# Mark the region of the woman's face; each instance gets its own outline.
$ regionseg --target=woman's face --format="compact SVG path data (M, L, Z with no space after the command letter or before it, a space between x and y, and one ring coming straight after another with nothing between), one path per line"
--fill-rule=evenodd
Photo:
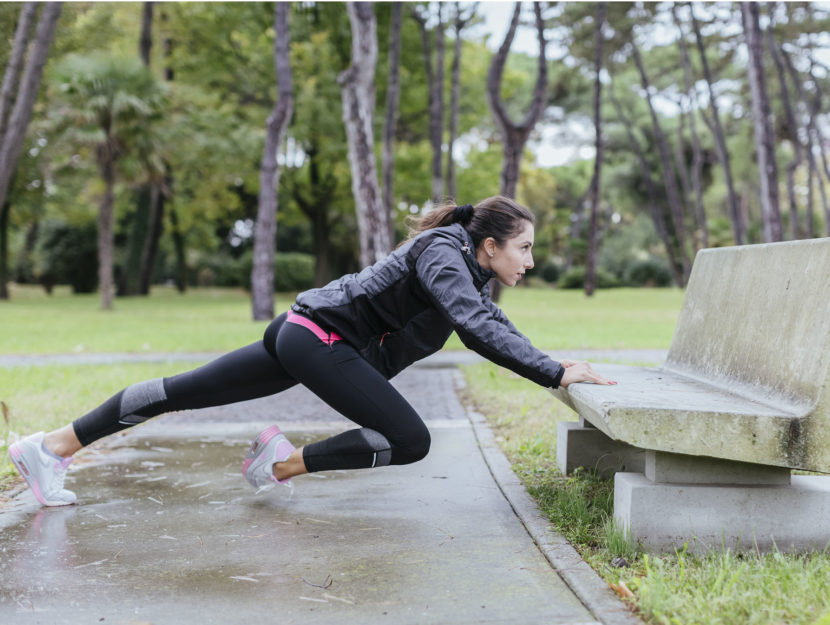
M495 240L491 238L486 239L482 244L482 252L478 256L479 263L484 267L494 271L498 280L507 286L514 286L524 275L526 271L534 266L531 249L533 244L534 234L533 224L528 221L524 221L524 229L516 236L505 241L504 245L500 247L496 244Z

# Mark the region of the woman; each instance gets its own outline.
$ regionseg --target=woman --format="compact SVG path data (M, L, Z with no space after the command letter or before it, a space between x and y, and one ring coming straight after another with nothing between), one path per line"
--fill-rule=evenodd
M74 504L76 495L62 486L73 453L94 441L165 412L222 405L274 394L301 383L360 427L295 449L275 425L258 434L242 464L242 473L255 488L270 486L308 472L375 467L416 462L428 453L431 437L421 418L387 380L412 363L440 349L454 329L465 345L488 359L548 388L580 382L616 384L596 374L587 362L556 362L534 347L490 300L487 282L494 277L507 286L514 286L532 266L533 220L532 212L511 199L495 196L472 205L438 207L418 221L409 240L384 259L356 274L347 275L321 288L300 293L289 311L272 320L262 339L188 373L132 384L86 415L53 432L36 434L11 446L9 455L43 505Z

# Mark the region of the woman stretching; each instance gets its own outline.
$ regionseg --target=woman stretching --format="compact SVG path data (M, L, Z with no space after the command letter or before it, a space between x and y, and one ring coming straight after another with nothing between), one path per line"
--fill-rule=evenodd
M514 286L533 265L534 218L530 211L511 199L495 196L473 205L439 207L418 220L409 240L384 259L360 272L299 294L291 309L273 320L260 340L190 372L131 385L76 421L48 434L37 433L12 445L8 453L42 505L52 506L76 503L76 494L63 488L65 474L75 452L101 438L167 412L228 404L278 393L299 382L360 427L295 449L275 424L256 436L242 465L242 473L254 487L270 486L308 472L365 468L412 463L424 458L430 448L430 434L420 417L388 380L412 363L440 349L454 329L465 345L488 359L546 387L566 386L576 382L615 384L596 374L587 362L555 361L532 345L491 301L487 282L494 277L507 286Z

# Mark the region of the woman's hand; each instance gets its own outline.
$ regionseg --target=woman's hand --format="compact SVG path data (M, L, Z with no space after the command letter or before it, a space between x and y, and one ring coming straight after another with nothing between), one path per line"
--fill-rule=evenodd
M560 387L567 388L571 383L588 382L604 385L616 385L617 381L612 381L605 378L596 373L587 362L562 361L561 364L565 367L565 371L560 383Z

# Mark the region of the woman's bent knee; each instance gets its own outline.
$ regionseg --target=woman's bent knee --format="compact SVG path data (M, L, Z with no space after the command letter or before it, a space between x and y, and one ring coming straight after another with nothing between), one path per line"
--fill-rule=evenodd
M431 444L431 436L426 429L416 437L407 441L406 444L395 448L393 452L392 464L408 464L420 461L426 457L429 452Z

